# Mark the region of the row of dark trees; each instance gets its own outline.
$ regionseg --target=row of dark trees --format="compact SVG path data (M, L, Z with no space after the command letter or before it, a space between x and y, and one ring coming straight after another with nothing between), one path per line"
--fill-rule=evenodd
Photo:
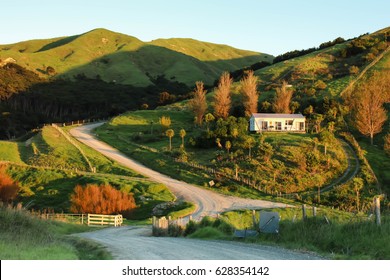
M190 90L186 85L177 82L171 83L161 75L154 80L155 84L144 88L105 82L98 78L91 79L79 74L74 80L57 79L51 80L44 80L34 73L16 64L8 64L0 69L0 139L7 139L21 135L42 124L53 122L65 122L83 119L104 118L116 115L128 110L143 108L155 108L160 101L169 102L184 98ZM170 95L166 101L159 93L173 90L177 95Z

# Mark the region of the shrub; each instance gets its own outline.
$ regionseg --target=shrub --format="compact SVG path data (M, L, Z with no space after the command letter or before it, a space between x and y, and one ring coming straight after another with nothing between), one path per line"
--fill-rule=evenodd
M195 232L198 228L198 227L197 223L191 220L191 221L188 222L184 231L184 236L190 235Z
M127 194L116 189L109 185L104 185L100 186L91 184L83 188L82 186L78 185L74 188L74 193L71 195L70 200L72 204L70 210L74 213L86 213L107 214L111 214L132 209L136 207L135 200L131 194Z
M7 174L5 170L5 166L0 166L0 201L7 203L12 202L16 197L18 193L20 188L17 182L13 181L13 179Z

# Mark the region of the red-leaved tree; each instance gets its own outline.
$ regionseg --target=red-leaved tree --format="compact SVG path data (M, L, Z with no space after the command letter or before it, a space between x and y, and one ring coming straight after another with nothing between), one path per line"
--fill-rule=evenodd
M4 166L0 166L0 201L4 202L5 203L9 203L13 201L16 198L20 188L17 182L14 181L6 172L6 167Z
M100 186L92 184L84 187L77 185L74 190L70 197L71 205L70 211L74 213L84 213L107 214L113 214L132 209L136 207L135 201L133 195L122 192L116 189L109 185L102 185Z

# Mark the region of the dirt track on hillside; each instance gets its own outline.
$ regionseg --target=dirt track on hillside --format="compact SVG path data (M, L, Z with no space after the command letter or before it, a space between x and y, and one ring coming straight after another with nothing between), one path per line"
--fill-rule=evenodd
M286 204L261 200L248 199L222 195L169 177L153 170L129 158L114 148L103 142L96 139L92 130L104 123L95 123L74 128L69 132L78 140L87 145L111 159L141 174L146 176L152 180L161 183L165 185L175 194L177 198L192 202L198 207L193 214L194 219L198 219L203 216L214 216L218 213L230 210L245 209L259 209L268 208L289 207Z

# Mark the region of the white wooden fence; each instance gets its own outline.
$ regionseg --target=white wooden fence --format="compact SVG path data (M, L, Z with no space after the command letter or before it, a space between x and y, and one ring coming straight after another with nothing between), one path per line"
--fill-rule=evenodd
M120 226L121 226L123 222L123 218L122 215L108 215L92 214L88 214L87 217L87 224L88 226L93 225L101 225L99 226L114 225L115 227Z

